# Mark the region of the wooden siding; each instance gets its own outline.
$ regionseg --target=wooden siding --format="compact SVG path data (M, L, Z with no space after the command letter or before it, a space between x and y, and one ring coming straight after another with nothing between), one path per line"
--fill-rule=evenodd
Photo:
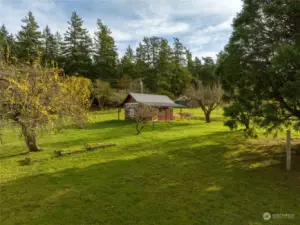
M161 121L166 121L173 120L173 108L171 107L161 107L160 109L159 107L158 120ZM125 120L132 120L136 119L133 117L132 119L131 114L136 115L137 108L127 108L125 105ZM130 95L126 100L125 104L128 103L132 103L136 102ZM151 118L148 119L151 120Z

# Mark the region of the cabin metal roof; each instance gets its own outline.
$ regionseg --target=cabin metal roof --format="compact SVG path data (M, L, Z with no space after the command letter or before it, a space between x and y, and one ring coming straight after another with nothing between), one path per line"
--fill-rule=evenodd
M151 106L162 107L168 107L181 108L185 108L185 106L178 104L174 103L168 96L164 95L147 94L135 93L129 93L128 95L122 104L118 105L121 106L123 106L126 102L130 95L136 102L143 104Z

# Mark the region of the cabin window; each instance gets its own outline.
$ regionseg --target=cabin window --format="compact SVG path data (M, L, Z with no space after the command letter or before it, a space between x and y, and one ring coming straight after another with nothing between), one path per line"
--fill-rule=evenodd
M134 108L130 108L129 111L129 116L130 118L134 118L134 113L135 109Z

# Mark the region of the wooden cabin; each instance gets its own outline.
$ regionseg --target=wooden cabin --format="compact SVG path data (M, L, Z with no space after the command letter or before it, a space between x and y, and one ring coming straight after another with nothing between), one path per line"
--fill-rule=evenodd
M135 120L138 113L139 107L141 107L148 106L157 108L158 110L157 120L162 121L168 121L173 120L173 108L184 108L185 106L178 104L174 103L168 96L162 95L147 94L133 93L129 93L125 100L117 107L121 108L125 108L125 120ZM150 121L153 118L149 118Z

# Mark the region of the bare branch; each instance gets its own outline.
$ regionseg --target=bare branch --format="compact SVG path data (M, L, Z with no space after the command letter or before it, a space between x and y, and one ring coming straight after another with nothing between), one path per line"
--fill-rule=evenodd
M203 111L206 117L206 121L210 123L210 119L209 117L211 112L217 108L222 102L223 91L221 87L218 83L211 85L205 86L201 83L199 83L197 87L192 86L186 91L186 95L190 98L196 100Z

